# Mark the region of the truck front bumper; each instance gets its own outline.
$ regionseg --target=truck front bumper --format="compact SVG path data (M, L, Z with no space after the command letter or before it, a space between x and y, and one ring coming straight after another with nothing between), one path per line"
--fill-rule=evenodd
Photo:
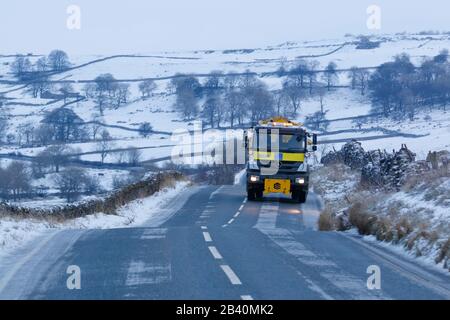
M309 184L309 174L307 173L284 174L280 173L273 175L267 176L261 175L259 171L253 171L249 170L247 173L247 191L252 191L257 190L262 191L266 191L265 184L266 180L281 180L286 181L287 179L290 183L290 193L295 192L308 192Z

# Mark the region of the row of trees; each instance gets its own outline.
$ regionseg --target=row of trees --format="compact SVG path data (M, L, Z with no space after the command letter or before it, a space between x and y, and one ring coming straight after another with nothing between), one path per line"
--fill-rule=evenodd
M27 168L23 163L19 162L12 162L5 168L0 167L0 194L1 198L6 199L11 198L16 201L18 199L24 194L30 192L32 188L31 185L31 178L29 172Z
M0 167L0 198L7 200L11 200L16 201L24 197L43 195L41 187L34 187L32 183L34 169L27 166L22 162L14 161L4 168ZM69 202L76 200L82 193L90 195L95 194L102 191L99 181L98 176L89 175L84 169L73 167L68 167L62 172L60 172L53 177L53 181L60 194Z
M93 125L88 125L72 110L68 108L58 108L46 114L41 122L37 124L33 122L26 122L19 125L15 133L11 133L7 135L10 143L15 143L21 146L25 146L29 147L36 146L46 146L52 144L63 144L68 143L89 141L91 132L93 131L97 132L99 130L96 126L95 130Z
M118 108L127 103L130 96L129 84L123 83L116 80L113 75L108 73L97 76L94 81L86 84L83 90L86 98L94 100L100 114L103 115L106 108Z
M30 57L21 55L17 56L10 66L11 73L19 80L27 84L26 90L33 98L42 97L47 93L58 92L55 94L62 96L66 100L70 95L77 95L73 87L70 83L62 83L56 86L50 79L51 73L66 71L71 65L68 54L61 50L54 50L47 56L42 56L32 64Z
M10 134L5 136L14 135L8 139L10 143L14 142L21 146L25 146L29 147L36 146L46 146L52 144L63 144L79 142L106 140L112 140L112 138L104 127L102 117L98 114L94 114L90 122L85 122L72 110L68 108L58 108L46 114L38 126L32 122L27 122L19 125L16 134ZM146 137L153 132L153 126L148 122L143 122L139 127L138 131L141 136ZM7 120L0 115L0 133L5 132L7 125Z
M242 124L246 121L254 122L275 115L282 115L294 118L300 110L303 101L313 96L318 96L323 109L323 98L327 91L331 89L337 79L337 73L335 64L330 64L325 79L325 84L317 82L317 72L303 73L303 69L298 66L286 73L285 79L280 90L270 91L266 84L254 74L249 72L242 74L224 74L218 71L210 74L202 84L196 77L179 75L171 81L171 89L176 95L175 109L181 113L184 118L189 119L200 116L212 127L220 127L222 123L229 123L231 127Z
M339 74L346 71L352 90L358 90L364 97L368 92L375 112L381 112L388 116L402 117L408 115L411 119L421 107L440 107L445 109L450 99L450 64L447 50L444 50L434 57L426 59L417 67L411 62L409 55L402 54L395 57L394 61L382 64L373 73L367 68L352 67L348 70L339 70L334 62L330 62L324 70L318 70L318 61L299 60L289 69L284 63L278 73L284 78L281 90L269 91L267 87L256 75L249 72L241 75L213 72L201 83L196 77L179 75L171 81L171 87L177 98L174 106L187 119L200 116L212 127L220 127L221 123L228 123L232 126L248 121L252 122L274 115L282 115L294 118L300 110L304 101L314 96L318 97L321 110L307 119L323 130L325 125L324 118L324 95L339 83Z
M412 63L410 57L406 54L397 55L392 62L385 63L378 67L371 77L368 84L370 92L371 101L376 112L381 112L386 116L393 116L399 118L407 115L412 119L417 111L427 107L431 109L435 107L445 108L450 101L450 63L448 60L448 51L444 49L441 53L432 58L426 59L417 67Z
M54 174L54 181L61 193L66 197L68 202L75 200L78 195L82 192L90 194L94 194L100 191L99 184L96 177L87 175L86 171L80 168L74 167L73 160L79 160L81 150L72 148L65 144L51 146L38 153L28 167L22 162L14 161L4 168L0 167L0 198L17 200L24 196L30 196L39 194L39 188L33 188L32 183L33 179L40 179L49 174ZM114 145L106 137L98 143L97 150L100 154L103 162L106 157L112 153L117 163L127 163L133 165L137 165L141 160L142 154L139 149L131 147L122 150L112 151L111 149Z
M48 56L44 56L38 59L34 64L30 61L29 57L21 55L17 56L10 66L11 71L18 79L23 80L32 80L38 76L42 76L51 72L60 72L65 70L70 67L70 63L68 55L64 51L60 50L53 50Z
M362 95L366 94L370 74L369 70L354 67L349 70L339 70L335 62L330 62L323 70L319 70L319 61L299 59L291 66L284 62L276 74L283 78L281 90L269 90L266 84L253 73L248 71L242 75L233 73L225 74L219 71L213 72L201 83L198 78L192 76L179 74L170 82L170 88L176 95L175 109L181 113L184 118L191 119L200 116L212 127L219 127L223 122L232 126L239 125L246 121L252 122L275 115L281 115L289 117L297 117L304 101L313 97L317 98L320 104L320 112L315 117L324 117L324 98L326 94L339 84L339 73L346 72L351 82L351 88L359 90Z

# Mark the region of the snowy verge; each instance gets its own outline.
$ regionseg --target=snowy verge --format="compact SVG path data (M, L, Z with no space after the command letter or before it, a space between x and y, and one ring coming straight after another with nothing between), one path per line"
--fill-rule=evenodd
M360 173L343 165L339 164L331 166L318 168L312 175L313 184L315 189L322 197L326 206L319 219L319 229L324 231L335 230L350 232L358 232L366 241L374 242L408 256L417 258L419 262L435 265L450 271L450 177L432 174L422 176L423 181L403 188L399 191L388 191L361 188L360 182Z
M234 185L238 185L243 184L245 183L246 169L243 169L236 174L234 178Z
M9 217L0 218L0 256L7 254L29 242L41 235L52 230L73 229L105 229L129 227L141 225L156 214L176 196L187 189L189 182L185 181L181 181L176 183L173 187L167 187L146 198L135 200L118 209L116 215L98 213L70 220L60 223L49 222L41 219L17 219Z

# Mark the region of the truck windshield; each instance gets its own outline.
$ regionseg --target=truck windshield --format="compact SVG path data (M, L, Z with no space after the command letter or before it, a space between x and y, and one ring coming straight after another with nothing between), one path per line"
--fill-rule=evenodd
M305 135L280 133L278 136L278 149L282 152L305 152ZM272 151L271 135L269 131L267 134L262 134L258 132L255 136L253 140L253 148L259 151ZM277 146L274 146L275 149Z

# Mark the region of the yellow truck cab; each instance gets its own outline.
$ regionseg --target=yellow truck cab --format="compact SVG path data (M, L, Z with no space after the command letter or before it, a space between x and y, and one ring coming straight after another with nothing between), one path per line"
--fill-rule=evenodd
M314 134L309 134L300 124L281 117L277 117L266 120L260 121L259 124L246 131L244 138L247 154L247 162L246 166L247 176L247 194L250 201L261 199L265 194L276 193L282 193L301 203L305 202L307 197L309 185L309 169L306 158L308 152L317 150L317 136ZM312 145L311 151L307 148Z

